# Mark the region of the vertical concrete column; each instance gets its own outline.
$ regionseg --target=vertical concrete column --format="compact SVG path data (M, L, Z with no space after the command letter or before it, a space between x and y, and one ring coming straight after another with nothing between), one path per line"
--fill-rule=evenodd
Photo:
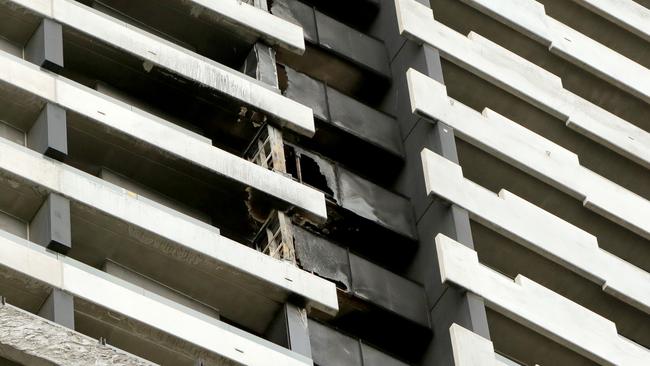
M38 27L25 46L24 53L24 58L29 61L39 66L53 71L64 67L63 54L63 47L62 24L49 19L43 19Z
M67 122L66 111L61 107L50 103L46 103L37 119L27 134L27 146L32 149L40 153L61 161L67 156L68 149L67 142Z
M288 302L278 313L266 332L266 338L275 343L285 347L295 352L310 358L312 357L310 340L309 336L308 321L305 310L298 307Z
M68 199L55 193L51 193L39 209L29 225L29 239L34 242L47 248L65 255L71 247L71 231L70 208L70 203Z
M38 315L44 318L74 330L75 329L74 318L74 300L73 296L58 289L53 289L51 293L41 307Z
M464 291L442 285L437 261L434 237L438 233L443 233L472 248L473 245L468 213L459 207L439 200L430 199L426 194L420 153L423 148L427 148L457 163L457 156L453 129L439 122L433 123L412 114L405 75L408 68L413 68L439 81L444 83L441 61L437 50L407 40L399 35L393 0L381 0L381 10L371 32L377 37L384 40L389 53L393 83L390 91L383 104L383 110L397 117L406 153L405 167L395 182L395 189L411 199L416 217L416 223L420 240L419 249L406 275L414 280L424 284L426 290L430 319L435 335L421 360L420 365L454 365L452 345L448 330L452 323L457 323L489 339L489 333L484 305L481 299ZM429 1L417 0L427 6Z

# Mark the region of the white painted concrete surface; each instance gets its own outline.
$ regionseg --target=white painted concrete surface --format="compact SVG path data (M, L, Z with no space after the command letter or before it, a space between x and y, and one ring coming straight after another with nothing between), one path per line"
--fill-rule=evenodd
M573 0L574 2L596 13L642 38L650 42L650 10L632 0Z
M476 221L539 254L602 286L604 291L650 314L650 274L598 247L597 238L590 234L505 190L501 190L498 195L464 178L460 166L426 149L422 153L426 189L428 194L436 195L465 208Z
M561 81L558 77L473 32L465 36L434 20L431 9L413 0L395 0L397 10L400 33L420 43L426 43L438 49L443 57L565 122L567 126L645 167L650 168L650 134L615 115L562 88Z
M487 108L480 113L449 97L444 85L412 69L407 74L412 111L434 120L441 121L453 128L456 135L464 140L568 194L582 202L584 206L650 240L650 201L581 166L577 155Z
M211 14L214 19L223 22L233 23L243 28L248 31L252 31L256 33L270 45L277 45L297 53L302 54L305 50L305 45L303 32L302 28L292 23L278 17L263 9L239 0L179 0L188 2L193 5L193 11L192 15L199 17L201 13L206 12Z
M312 365L311 360L260 338L174 303L153 293L61 255L50 252L41 247L4 232L0 232L0 264L10 269L81 298L175 336L230 360L246 365L279 365L296 366Z
M455 284L483 298L487 306L509 318L571 349L600 364L611 365L641 366L650 364L650 352L618 335L615 324L593 312L551 291L523 276L519 275L513 280L479 263L477 253L473 250L439 233L436 239L436 243L442 281Z
M310 305L328 313L335 313L338 309L338 303L335 284L300 269L289 263L275 259L223 236L198 221L145 198L59 162L49 159L29 149L0 138L0 172L31 183L48 192L55 192L81 204L86 205L147 231L152 232L196 253L224 264L213 267L215 271L235 269L244 279L258 281L263 285L273 286L304 297Z
M461 0L469 5L484 12L501 22L540 42L552 52L572 63L593 73L597 76L626 91L650 103L650 70L628 58L595 41L579 32L546 15L543 5L534 0L512 0L508 2L485 0ZM646 21L650 22L650 15Z
M494 349L492 342L455 323L449 329L452 345L454 361L455 366L507 366L506 364L496 359Z
M97 123L118 131L136 139L219 175L222 175L293 205L319 218L327 218L325 199L323 193L213 146L209 141L171 123L141 110L60 76L39 70L38 66L0 51L0 81L10 84L48 101L80 114Z
M163 39L72 0L28 0L10 1L19 4L40 16L50 18L151 63L171 71L267 113L285 127L310 137L315 131L313 116L311 109L267 88L257 81L239 72L176 45Z

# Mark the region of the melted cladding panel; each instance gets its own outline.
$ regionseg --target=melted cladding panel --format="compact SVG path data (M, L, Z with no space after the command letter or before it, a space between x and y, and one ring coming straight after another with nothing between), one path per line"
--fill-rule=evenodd
M315 116L321 120L329 122L330 118L325 84L321 82L311 78L286 66L284 68L287 78L287 86L283 93L286 97L312 108Z
M314 43L318 43L318 33L313 8L298 1L288 0L274 0L271 7L271 13L279 17L303 28L304 36L307 41Z
M412 209L409 201L402 197L386 190L374 184L343 169L338 168L339 192L339 202L342 207L357 214L362 217L380 224L410 238L416 238L414 219Z
M345 290L351 289L352 284L349 260L347 250L332 243L327 240L309 232L296 225L293 226L294 242L297 258L302 268L317 275L333 281L345 286Z

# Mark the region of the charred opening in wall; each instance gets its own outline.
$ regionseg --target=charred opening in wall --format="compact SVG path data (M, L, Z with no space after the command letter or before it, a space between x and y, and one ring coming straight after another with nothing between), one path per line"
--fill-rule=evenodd
M299 145L328 157L381 185L390 186L403 166L403 149L397 121L391 116L362 103L322 82L312 78L285 65L278 64L280 87L282 94L293 100L312 108L316 124L316 133L309 139L286 130L283 137L286 141Z
M344 169L333 162L311 152L290 144L285 144L285 153L288 163L288 172L297 180L320 190L327 195L328 220L324 223L314 223L295 216L294 221L298 224L344 245L364 256L395 270L401 270L409 263L417 248L412 209L408 200Z

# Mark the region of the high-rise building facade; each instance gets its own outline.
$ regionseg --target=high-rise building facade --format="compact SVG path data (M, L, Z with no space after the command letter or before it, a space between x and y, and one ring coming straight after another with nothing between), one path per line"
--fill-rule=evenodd
M0 0L0 365L210 365L335 366L650 365L650 2L643 0Z

